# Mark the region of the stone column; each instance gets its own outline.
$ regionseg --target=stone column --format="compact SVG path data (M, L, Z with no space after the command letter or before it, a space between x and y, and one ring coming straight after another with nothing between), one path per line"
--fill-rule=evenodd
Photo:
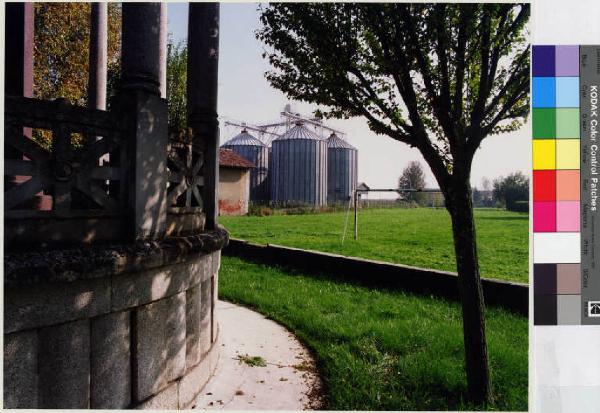
M218 53L219 39L219 3L189 3L188 32L187 99L188 126L192 128L194 137L193 145L198 145L204 153L204 165L203 169L204 181L203 201L206 218L206 229L213 229L217 226L218 206L218 164L219 134L217 114Z
M167 3L160 3L161 7L160 13L160 31L159 56L160 62L159 71L160 93L162 98L167 98L166 91L167 93L167 38L168 34L167 23Z
M144 90L160 96L160 88L161 54L160 50L161 40L161 3L131 3L125 2L122 6L122 86L126 89Z
M6 95L33 97L33 73L34 41L34 3L19 3L11 2L6 4L5 27L5 91ZM31 139L31 128L23 128L23 134Z
M34 35L34 3L21 3L12 2L6 3L5 28L5 91L6 95L33 97ZM40 191L31 202L27 203L28 207L40 210L52 210L52 198ZM9 177L6 188L26 182L30 177L17 175ZM23 159L22 154L8 146L4 156L9 159ZM32 129L27 127L17 129L16 134L20 133L27 138L32 138Z
M88 92L88 107L95 109L106 110L107 80L107 3L99 3L93 2L91 6L90 26L89 67Z
M167 36L161 29L161 17L167 17L161 11L162 7L161 3L122 3L122 86L114 109L122 114L124 122L131 126L131 139L128 144L129 176L128 197L133 220L132 237L136 240L158 239L164 236L166 230L167 198L166 188L167 182L166 167L167 161L168 113L166 100L161 98L160 83L161 67L166 54L161 54L161 44L165 43L161 36Z
M108 46L107 41L108 7L108 3L103 3L91 2L90 27L89 60L88 85L88 107L93 109L106 110L107 86L107 52ZM100 158L99 165L107 164L110 160L110 155L106 154ZM91 137L92 142L100 137Z
M33 66L34 44L34 3L12 3L6 3L5 38L5 93L9 95L31 97L33 96Z

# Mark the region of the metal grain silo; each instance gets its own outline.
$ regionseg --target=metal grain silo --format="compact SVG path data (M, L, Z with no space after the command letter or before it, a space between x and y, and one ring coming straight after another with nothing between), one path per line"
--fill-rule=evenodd
M356 187L357 183L357 168L358 164L357 149L333 133L327 140L328 150L328 166L327 199L328 203L338 203L342 202L347 203Z
M281 136L272 141L271 195L273 201L278 203L305 204L316 206L326 205L327 199L327 141L305 127L300 122Z
M251 169L250 178L250 201L265 201L269 199L270 193L268 176L269 160L269 151L266 145L243 129L241 133L223 144L221 147L232 150L242 156L254 164L255 168Z

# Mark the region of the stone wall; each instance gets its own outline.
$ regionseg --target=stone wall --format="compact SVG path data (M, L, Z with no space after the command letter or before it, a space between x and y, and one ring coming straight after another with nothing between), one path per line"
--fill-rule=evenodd
M222 250L224 254L238 257L265 264L278 265L309 274L326 275L334 279L346 282L354 282L362 285L414 292L418 294L433 295L453 300L460 300L457 273L429 269L353 257L349 257L317 251L307 250L270 244L262 245L251 243L243 240L231 239L226 249ZM482 286L486 305L499 306L526 316L529 309L529 288L528 284L486 278L482 278Z
M144 244L133 247L35 253L8 253L5 261L4 366L4 408L133 408L172 409L192 407L195 399L215 368L218 357L218 328L214 314L217 278L220 262L220 250L227 241L227 234L223 231L215 236L200 236L167 240L152 245Z

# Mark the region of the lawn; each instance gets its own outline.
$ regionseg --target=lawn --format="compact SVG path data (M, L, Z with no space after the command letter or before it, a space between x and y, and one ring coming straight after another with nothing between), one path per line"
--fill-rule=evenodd
M285 272L280 269L246 262L237 258L223 257L219 280L219 298L246 305L279 322L291 330L312 350L325 385L326 409L357 410L474 410L464 401L466 390L460 304L442 299L367 288L317 277ZM494 307L487 310L487 329L494 402L488 410L526 411L528 392L528 324L526 318Z
M357 241L353 240L352 213L349 217L346 238L342 245L342 238L346 217L346 212L320 214L229 217L222 216L219 221L231 232L230 236L260 243L269 243L335 253L347 256L354 256L441 270L456 271L450 219L446 209L417 208L411 209L367 209L359 211L359 236ZM491 209L476 209L475 214L481 275L485 277L524 282L528 282L528 214Z

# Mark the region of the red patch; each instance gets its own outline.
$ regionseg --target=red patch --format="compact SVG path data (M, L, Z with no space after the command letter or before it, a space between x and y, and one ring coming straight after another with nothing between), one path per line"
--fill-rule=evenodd
M556 201L556 170L537 170L533 172L533 201Z

